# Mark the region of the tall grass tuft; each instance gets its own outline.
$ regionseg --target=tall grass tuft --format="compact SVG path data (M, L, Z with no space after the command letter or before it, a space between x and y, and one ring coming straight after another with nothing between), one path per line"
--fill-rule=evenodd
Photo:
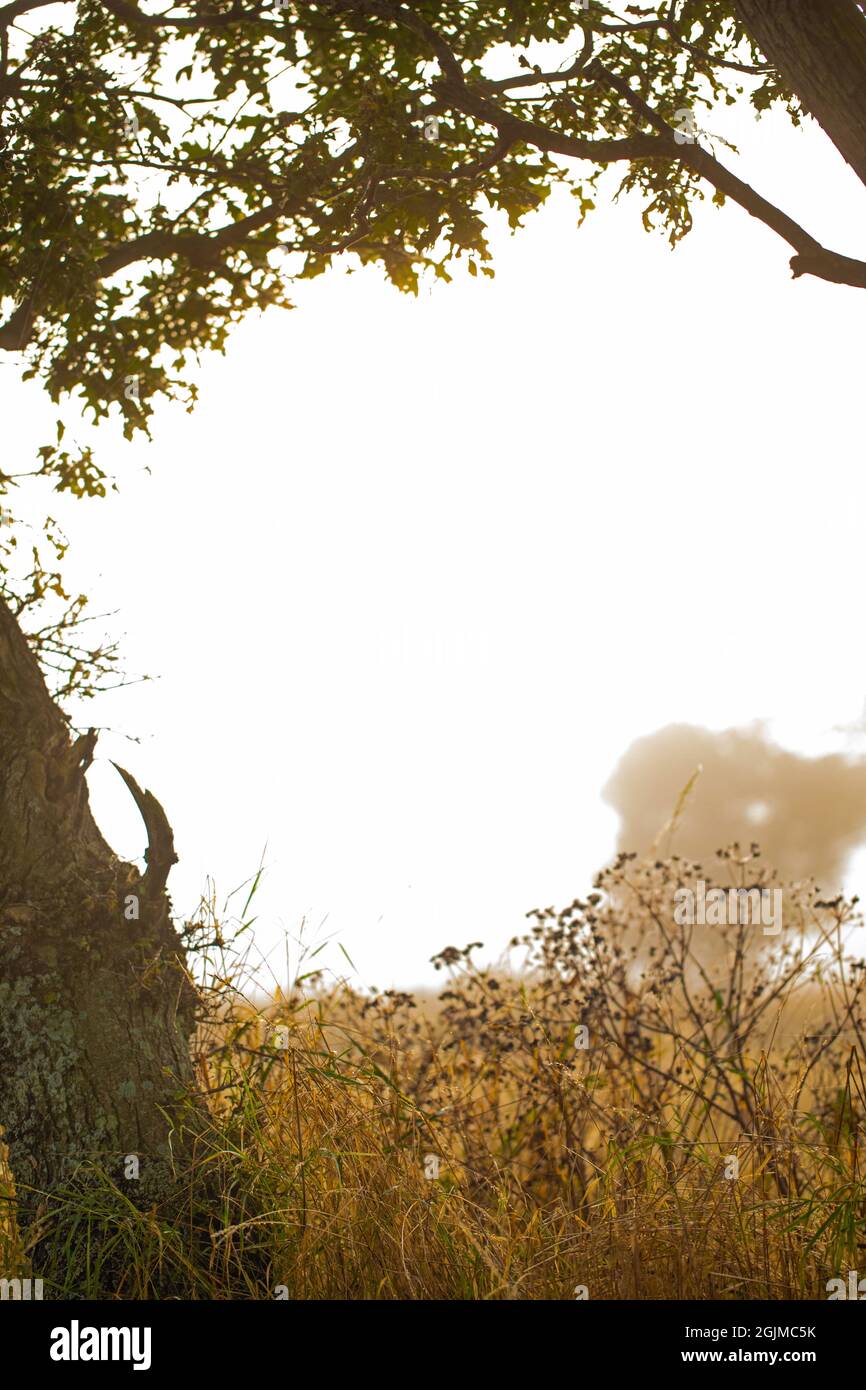
M857 1267L863 1246L866 1199L860 1167L866 1100L863 998L865 964L854 949L863 930L854 901L822 899L810 883L783 885L784 927L770 939L755 925L677 926L673 892L703 877L710 886L777 884L756 857L733 848L721 853L713 872L677 858L645 862L622 854L583 901L533 912L527 930L495 969L475 965L478 943L445 948L436 959L447 980L439 995L371 994L309 973L262 1005L243 993L211 898L186 934L207 964L196 1058L200 1085L210 1098L212 1125L179 1183L189 1194L183 1217L139 1209L125 1188L91 1165L86 1197L75 1191L54 1212L46 1296L312 1299L823 1298L828 1280ZM14 1224L11 1185L1 1173L0 1269L28 1272ZM112 1231L86 1267L65 1263L65 1252L90 1228ZM209 1175L207 1203L199 1199L202 1172Z

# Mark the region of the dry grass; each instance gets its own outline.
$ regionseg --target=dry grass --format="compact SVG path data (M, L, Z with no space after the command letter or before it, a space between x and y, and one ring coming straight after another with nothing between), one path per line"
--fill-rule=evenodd
M584 901L533 915L518 968L488 972L473 966L473 948L448 948L439 959L449 981L436 1000L391 993L370 998L307 978L290 993L257 1009L230 982L222 936L210 905L190 931L192 945L207 943L211 980L198 1045L199 1076L211 1097L215 1124L191 1175L189 1223L171 1225L156 1212L143 1213L104 1175L58 1226L57 1289L94 1296L254 1297L447 1299L572 1298L582 1286L591 1298L824 1298L827 1278L857 1267L865 1207L859 1155L866 1112L862 963L850 955L858 919L850 902L822 903L811 885L785 885L783 932L771 939L752 926L678 928L673 921L673 889L711 874L679 859L643 864L623 855ZM84 1226L111 1231L112 1252L64 1284L62 1243ZM768 882L753 855L722 855L715 882ZM195 1180L206 1168L223 1196L198 1211ZM0 1233L0 1264L8 1271L20 1256L10 1229Z

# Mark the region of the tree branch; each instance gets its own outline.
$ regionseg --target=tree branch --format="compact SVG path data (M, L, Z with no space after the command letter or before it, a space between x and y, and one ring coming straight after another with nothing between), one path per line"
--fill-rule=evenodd
M132 775L117 763L113 763L136 803L145 825L148 842L144 857L148 867L142 882L143 893L146 898L159 899L163 893L169 872L177 861L172 830L163 808L151 791L142 789Z
M56 3L68 3L68 0L13 0L0 8L0 26L5 27L12 23L19 16L39 8Z
M507 91L519 87L534 86L544 83L551 84L570 80L580 74L588 64L593 52L592 32L588 30L584 34L582 50L575 60L568 68L553 72L543 72L537 71L504 79L486 81L485 85L492 91Z
M229 11L223 12L215 11L203 12L195 16L172 17L146 14L128 0L102 0L103 5L109 12L132 28L167 29L182 31L194 31L226 28L238 22L257 22L266 24L270 16L261 10L244 11L236 0ZM270 25L275 32L280 32L279 26ZM50 3L50 0L40 0L41 3Z
M95 279L101 280L139 261L147 259L167 259L176 255L201 269L216 269L223 253L244 240L248 234L270 224L286 211L275 204L269 204L257 212L225 226L214 233L205 234L150 231L110 249L95 264ZM22 351L30 341L39 311L38 296L32 291L17 307L0 329L0 350Z
M218 269L223 253L242 243L249 234L272 224L280 218L297 216L315 192L315 188L308 188L291 198L276 199L257 211L210 233L189 233L153 230L109 249L95 263L95 279L101 280L141 260L170 258L176 254L201 269ZM0 349L11 351L21 350L29 344L39 312L40 295L33 289L0 328ZM334 158L329 168L330 173L357 155L356 142Z
M671 0L667 18L662 22L662 26L676 43L693 56L702 60L715 67L721 67L751 75L765 75L775 70L771 64L751 65L715 57L709 51L691 43L682 37L674 21L674 4Z
M676 157L706 180L721 193L730 198L784 239L798 254L790 260L790 264L794 278L809 274L837 283L866 288L866 263L826 249L795 221L734 174L711 154L698 144L682 144L676 148ZM668 132L675 140L674 131L652 107L621 78L596 61L592 69L622 96L630 106L659 132Z
M504 110L469 86L458 59L447 43L428 23L402 5L383 0L335 0L340 9L359 9L391 18L428 40L445 78L437 87L459 110L494 125L501 136L508 135L514 143L519 140L545 152L606 163L615 161L661 158L684 163L784 239L798 254L789 262L795 279L805 273L837 283L866 289L866 263L829 250L791 219L699 146L677 143L674 130L629 85L597 62L589 69L598 72L659 132L654 136L640 135L618 140L588 140L554 131L539 123L523 120Z

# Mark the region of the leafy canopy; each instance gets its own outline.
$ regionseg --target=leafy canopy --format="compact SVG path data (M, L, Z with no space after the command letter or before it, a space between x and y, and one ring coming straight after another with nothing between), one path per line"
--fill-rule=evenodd
M195 0L166 7L123 0L13 0L0 8L2 206L0 210L0 348L23 354L26 375L42 378L54 402L72 394L96 420L119 410L127 437L145 430L158 396L195 402L194 360L206 349L223 350L231 326L252 308L287 304L292 281L322 274L338 256L379 265L398 289L414 293L423 272L447 280L458 260L472 273L493 274L485 229L492 210L501 210L516 229L559 182L574 192L580 221L592 207L601 171L620 164L620 187L640 192L645 226L660 228L674 244L690 230L695 199L732 197L778 232L796 252L793 268L851 282L852 261L833 255L727 169L700 133L701 115L715 103L747 100L759 112L780 101L798 121L798 103L748 37L732 0L610 6L591 0L416 0L318 0ZM40 451L38 470L63 491L99 496L109 482L89 447L69 448L60 422L56 439Z

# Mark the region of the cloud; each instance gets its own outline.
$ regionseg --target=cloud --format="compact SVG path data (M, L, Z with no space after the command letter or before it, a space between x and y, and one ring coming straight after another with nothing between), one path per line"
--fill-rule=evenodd
M633 742L623 755L602 794L620 817L618 848L644 853L655 847L661 855L675 853L709 863L715 850L737 840L745 847L757 840L765 860L785 878L797 879L812 876L825 891L840 887L848 858L866 839L866 762L839 753L812 759L783 749L769 739L761 725L715 733L696 725L670 725ZM701 767L674 825L670 823L685 787Z

